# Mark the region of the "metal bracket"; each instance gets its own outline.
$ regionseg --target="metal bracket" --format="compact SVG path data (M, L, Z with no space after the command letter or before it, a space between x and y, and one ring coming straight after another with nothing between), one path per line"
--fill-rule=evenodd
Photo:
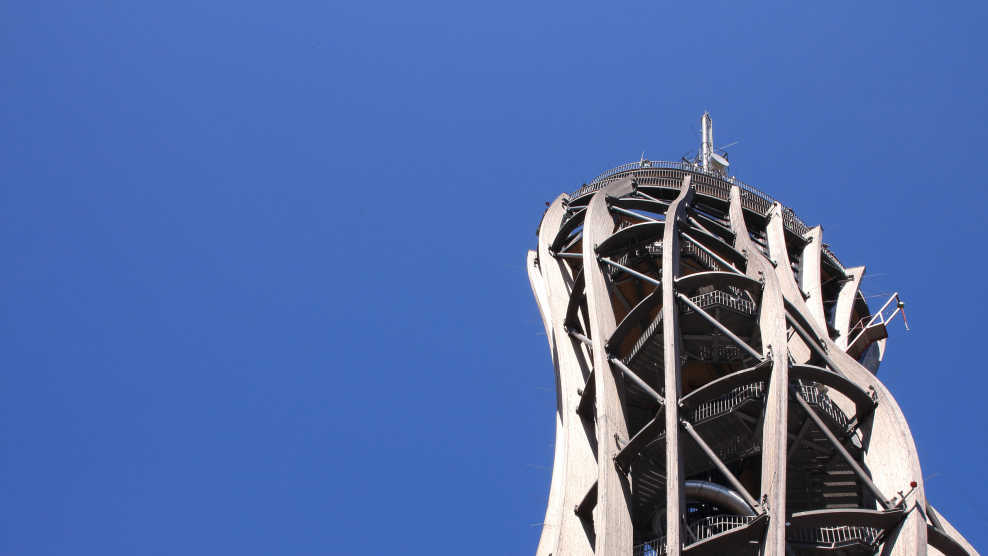
M613 437L614 437L615 444L620 452L625 446L627 444L623 441L618 433L614 433Z

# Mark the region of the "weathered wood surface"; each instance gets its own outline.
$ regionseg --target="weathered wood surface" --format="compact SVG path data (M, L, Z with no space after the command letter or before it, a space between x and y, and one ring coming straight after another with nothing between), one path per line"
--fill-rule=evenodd
M539 302L546 304L542 311L544 319L549 318L550 324L546 329L556 376L557 394L557 421L561 427L557 432L552 484L541 536L536 556L561 555L585 556L593 553L592 537L587 533L585 525L573 510L597 478L597 466L591 441L576 410L580 401L579 390L583 388L590 369L585 349L566 334L564 321L573 277L566 263L553 257L549 249L566 211L563 203L567 196L562 195L551 204L543 219L539 235L538 269L530 267L530 273L537 270L547 295Z
M595 554L622 555L631 554L633 543L633 529L631 515L631 493L628 479L613 462L619 450L618 442L628 443L629 437L623 406L622 389L618 382L618 376L608 360L605 344L616 328L616 319L611 302L607 279L596 256L595 248L613 233L615 224L609 211L606 198L609 187L597 192L589 202L583 230L583 259L590 327L593 332L593 364L595 371L597 456L598 460L597 504L593 514L596 539Z
M763 356L772 360L770 377L762 426L761 494L770 516L763 553L767 555L786 555L786 502L788 431L787 427L789 391L787 324L785 318L785 307L778 281L772 263L764 256L751 239L743 216L739 189L735 186L731 190L729 214L732 228L736 234L736 248L747 253L747 276L764 282L759 313L759 328L761 333Z
M919 504L925 508L926 501L922 473L917 453L908 424L897 403L888 390L876 377L830 339L827 329L811 319L806 319L816 337L822 342L830 358L839 368L835 370L865 390L875 389L878 404L869 421L863 425L864 464L871 473L871 479L888 499L898 492L910 490L910 481L916 481L918 486L910 497L909 505ZM926 554L926 525L921 512L910 512L900 527L885 543L883 555ZM790 266L781 262L775 268L775 274L784 299L801 315L812 314L797 286ZM781 257L786 251L782 223L781 207L777 204L771 212L767 233L771 255ZM855 281L861 280L859 273Z
M679 312L674 281L679 277L680 261L680 222L684 220L686 211L694 193L690 187L690 176L685 176L679 195L668 207L665 218L666 223L663 235L662 264L661 268L664 387L664 394L667 400L678 400L682 397L681 384L681 342L679 324ZM683 492L683 477L679 435L680 430L679 403L665 403L666 463L666 537L667 555L679 555L683 544L682 525L682 516L686 508Z
M883 555L943 553L926 545L929 538L950 554L978 552L931 507L928 512L920 465L909 427L895 399L876 376L846 352L854 306L865 267L850 268L839 288L832 323L838 335L832 340L827 326L821 280L822 228L809 228L800 244L801 266L798 279L791 267L782 207L776 203L770 209L766 221L767 257L748 234L739 188L731 186L728 213L737 252L744 253L747 279L723 272L700 273L678 279L680 234L689 218L684 212L693 194L687 178L674 201L669 202L664 226L653 226L662 236L661 304L665 399L681 399L681 346L676 298L678 290L710 285L731 285L749 290L760 280L758 326L762 355L772 360L753 372L767 373L768 387L762 430L760 509L769 517L762 554L786 554L786 492L789 433L788 424L790 379L817 369L790 366L790 356L797 365L813 358L817 343L840 378L825 375L835 402L847 414L867 415L860 429L864 465L885 499L909 490L911 480L919 484L907 497L905 517L899 527L888 535L881 549ZM614 237L615 219L607 203L633 190L630 178L616 180L587 199L583 236L574 243L582 258L558 259L550 252L565 216L565 194L549 206L540 228L538 254L528 253L529 278L541 312L555 368L557 388L556 445L549 499L537 556L629 555L634 541L631 489L626 471L615 465L614 458L630 440L624 409L625 376L608 361L607 343L617 328L615 308L624 315L623 305L593 250L609 238L615 247L637 230ZM665 425L666 449L667 546L670 554L679 554L684 540L680 516L685 509L679 443L680 403L666 403L657 419ZM570 264L583 263L587 308L579 310L589 326L578 335L587 345L566 332L566 314L575 279ZM808 340L788 338L787 312L806 328ZM622 200L616 204L637 209L657 209L660 202ZM577 416L583 388L585 409L594 404L594 415ZM730 254L719 243L704 236L706 246ZM873 391L878 405L869 415L867 394ZM582 504L586 511L582 519L573 509ZM587 384L593 368L594 382Z
M866 270L865 265L846 269L849 280L842 283L838 292L838 296L834 313L834 327L838 333L835 343L844 351L850 343L849 332L854 323L851 322L854 303Z
M822 238L822 230L821 226L814 226L804 236L806 243L802 251L801 258L800 287L807 296L806 300L809 313L819 326L826 328L826 318L824 308L821 280Z

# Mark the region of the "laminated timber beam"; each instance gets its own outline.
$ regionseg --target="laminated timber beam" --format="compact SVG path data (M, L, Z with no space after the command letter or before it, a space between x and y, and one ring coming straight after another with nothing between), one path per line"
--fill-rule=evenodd
M815 320L817 325L826 330L827 323L824 309L822 287L821 270L822 248L822 230L821 226L814 226L803 236L806 241L802 251L800 277L800 288L805 298L810 316Z
M837 332L836 344L842 349L847 349L850 341L850 329L853 323L851 322L855 300L859 291L860 285L866 270L865 265L847 269L848 278L840 286L834 310L834 327Z
M621 243L623 239L612 239L622 232L614 233L614 222L607 203L607 196L620 189L630 190L630 179L619 180L596 192L588 203L583 232L584 276L593 351L593 362L595 385L596 430L598 471L597 482L597 501L593 514L593 527L595 535L595 553L599 555L619 555L630 554L633 546L633 536L631 492L629 480L613 461L619 450L618 443L626 443L629 437L623 403L623 392L608 359L605 342L613 333L616 327L616 319L610 299L608 280L597 257L597 247L610 237L613 245ZM644 223L637 227L653 227L657 223ZM635 232L626 232L622 237L634 237Z
M826 248L821 227L806 227L792 212L748 185L692 167L689 162L623 166L582 188L571 201L564 194L548 207L540 224L538 252L528 253L529 278L542 315L557 380L556 442L551 488L537 556L628 555L635 538L656 549L666 528L676 537L662 540L669 554L731 554L743 550L776 555L828 548L813 540L821 527L845 527L880 523L882 532L871 548L884 555L939 553L955 555L978 553L927 503L914 442L896 401L868 367L856 360L861 346L851 347L851 327L865 309L859 289L864 267L845 269ZM759 436L760 477L751 475L758 463L733 476L748 492L748 502L764 512L752 522L708 537L690 530L700 523L684 515L684 467L718 468L729 482L718 428L688 418L701 408L754 381L766 386L759 394L763 410L732 412L736 434ZM884 512L870 507L788 513L785 485L804 478L786 463L796 466L805 455L838 467L841 480L854 480L857 502L871 505L874 494L893 509ZM757 310L755 323L687 304L713 288L749 296ZM711 321L719 322L740 341L727 362L699 351L689 368L689 396L682 395L686 341L724 344L724 332ZM683 337L676 316L685 308L698 314L689 317L712 329ZM684 253L710 271L681 276L677 266ZM691 460L702 452L720 457L720 466ZM680 436L691 435L710 443L706 451ZM755 366L735 372L739 350L743 361L756 361ZM799 483L814 496L830 492ZM812 390L792 391L801 382L813 382ZM802 507L810 499L798 494L791 500ZM636 178L659 184L637 188ZM809 396L830 393L819 404ZM877 493L901 493L889 501ZM633 344L634 363L624 363ZM640 328L648 337L632 338ZM842 490L841 502L852 502ZM677 473L667 482L665 471Z
M580 208L571 215L564 221L563 221L555 235L550 248L550 252L556 253L562 250L571 239L571 233L582 225L585 215L585 208Z
M801 316L812 314L792 272L785 237L781 204L775 203L770 210L766 230L770 254L780 262L774 271L787 306L790 323L796 322L811 339L815 337L819 343L812 342L828 356L825 360L835 371L865 391L874 392L875 408L868 420L859 427L862 437L863 467L870 471L870 479L880 491L895 492L908 489L911 482L918 483L912 494L914 501L922 507L926 504L925 488L917 451L907 422L896 401L887 388L868 370L831 339L826 327ZM883 555L896 555L916 554L927 546L927 527L921 513L913 511L907 514L899 527L884 542ZM838 318L843 304L848 320L864 269L848 269L851 279L844 283L838 297ZM842 325L838 320L835 327L847 337L847 325Z
M683 487L683 464L679 450L679 400L682 394L681 389L682 341L680 337L679 312L676 301L675 280L679 277L680 255L680 239L679 226L685 219L686 210L695 192L690 186L691 177L688 173L683 179L678 196L668 207L665 217L666 225L663 232L662 267L662 317L664 388L665 396L677 402L665 404L664 411L666 438L665 449L666 491L666 544L667 554L680 555L683 544L682 530L683 516L686 509Z
M789 360L785 307L772 261L765 257L751 238L747 225L739 186L732 186L730 192L729 217L736 239L735 249L747 254L746 275L765 284L761 293L758 325L762 342L763 358L772 361L762 418L761 494L769 519L762 553L768 556L784 556L787 552L785 523L787 514L786 501L788 433Z
M661 288L656 288L633 307L617 326L614 332L607 342L607 346L611 354L615 352L628 334L636 325L641 326L644 332L645 325L640 325L648 316L651 311L661 302L661 296L662 292Z
M585 386L585 378L592 372L579 344L567 338L565 320L574 278L568 265L552 256L551 245L566 214L566 195L561 195L547 209L540 227L537 257L529 257L529 274L544 321L556 378L557 424L554 460L547 508L536 556L558 555L589 556L594 554L592 539L578 515L565 510L578 504L597 477L597 466L594 449L581 421L575 414L580 401L578 389Z
M927 515L932 525L928 526L928 532L932 529L933 533L929 534L929 545L939 550L947 556L977 556L978 552L973 547L932 505L927 504Z

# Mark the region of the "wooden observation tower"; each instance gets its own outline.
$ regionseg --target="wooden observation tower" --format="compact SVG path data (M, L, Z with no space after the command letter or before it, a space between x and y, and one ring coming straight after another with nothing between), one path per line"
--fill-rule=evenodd
M547 512L536 556L618 556L756 554L780 555L977 554L973 548L927 501L915 443L897 402L876 375L885 347L888 323L904 308L897 295L873 314L858 289L865 267L846 268L823 242L821 227L807 227L788 207L730 175L726 154L714 150L711 117L702 115L702 144L695 159L672 162L641 160L607 171L573 193L560 195L547 209L538 230L538 249L528 253L528 274L543 318L556 375L558 407L555 456Z

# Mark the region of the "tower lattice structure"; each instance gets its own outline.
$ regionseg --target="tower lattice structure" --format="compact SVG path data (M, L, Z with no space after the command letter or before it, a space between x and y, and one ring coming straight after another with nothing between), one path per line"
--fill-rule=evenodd
M548 338L557 384L556 442L550 494L537 556L700 554L978 554L927 500L916 447L901 409L876 374L885 348L888 323L903 307L897 295L873 314L859 290L865 267L846 268L823 242L821 226L807 227L788 207L727 174L727 158L714 152L710 116L703 115L703 144L696 160L677 162L638 161L607 171L571 194L562 194L547 208L538 230L538 250L528 252L528 272Z

